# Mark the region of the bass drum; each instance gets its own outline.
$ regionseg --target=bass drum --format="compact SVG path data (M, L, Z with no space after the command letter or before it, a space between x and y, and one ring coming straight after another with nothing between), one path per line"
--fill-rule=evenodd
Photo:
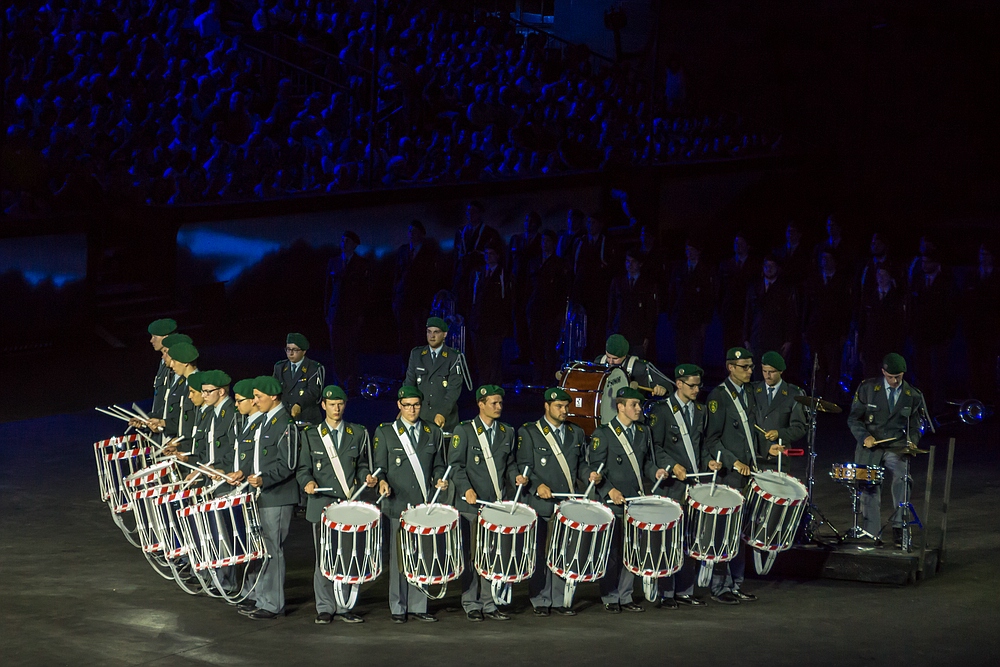
M611 421L617 414L613 398L619 389L628 386L628 377L622 368L609 368L605 365L582 362L576 362L564 368L560 387L570 395L567 421L579 425L589 437L596 428Z

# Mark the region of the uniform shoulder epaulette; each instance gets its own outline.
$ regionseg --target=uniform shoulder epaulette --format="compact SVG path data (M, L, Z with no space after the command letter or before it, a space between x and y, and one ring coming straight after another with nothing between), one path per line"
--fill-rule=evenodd
M523 427L526 428L530 427L536 422L529 422L531 421L523 423Z
M301 427L300 426L300 431L304 433L316 428L315 425L309 424L308 424Z

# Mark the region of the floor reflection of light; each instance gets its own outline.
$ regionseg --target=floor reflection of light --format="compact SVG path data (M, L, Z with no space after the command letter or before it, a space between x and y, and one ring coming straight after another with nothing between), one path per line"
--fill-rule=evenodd
M278 251L282 247L280 243L261 239L248 238L205 229L182 229L178 234L178 243L186 248L196 257L209 260L215 265L213 271L217 280L224 282L234 279L248 268L261 261L267 254Z

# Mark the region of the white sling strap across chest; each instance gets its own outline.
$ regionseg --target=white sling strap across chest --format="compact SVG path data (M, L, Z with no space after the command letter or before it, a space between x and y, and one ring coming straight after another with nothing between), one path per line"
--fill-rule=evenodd
M633 449L625 435L625 429L612 429L623 448L630 463L637 480L640 495L644 495L642 475Z
M413 444L411 444L408 430L404 426L400 434L400 427L394 424L394 431L404 450L409 460L415 476L421 490L422 496L426 502L427 496L427 486L424 472L415 451Z
M686 452L691 462L692 470L695 474L699 472L692 442L684 417L681 413L685 408L679 408L672 411L673 417L679 429Z
M551 429L545 430L540 419L536 424L536 426L546 440L553 452L567 481L568 488L571 493L575 490L575 484L565 456L557 442Z
M742 425L750 451L752 459L753 468L757 469L757 461L754 443L754 439L750 428L746 412L743 407L738 395L734 397L727 385L725 388L728 395L732 401L740 417Z
M491 449L486 437L486 431L485 427L481 430L477 427L477 437L480 443L487 469L498 501L503 500L496 467Z
M345 499L350 499L353 494L354 488L349 486L343 466L333 442L329 430L324 435L321 431L321 438L328 457L333 467L337 478L345 494Z

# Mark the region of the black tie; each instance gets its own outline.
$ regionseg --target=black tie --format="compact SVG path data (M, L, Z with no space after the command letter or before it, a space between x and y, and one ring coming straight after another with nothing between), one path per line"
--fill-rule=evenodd
M768 405L770 406L773 400L774 394L774 387L769 387L768 390Z
M747 407L746 392L744 391L740 391L739 394L739 398L742 405L745 410Z
M892 412L896 403L897 397L897 389L890 389L889 396L889 408L890 412Z
M486 428L486 435L488 444L490 448L492 448L493 440L493 430L492 428L488 428L487 430Z
M692 405L690 402L684 407L683 414L689 433L692 429L692 415L691 411Z
M634 441L633 427L631 426L625 429L626 437L630 445L632 445Z
M563 440L559 429L553 430L554 438L561 449L563 446Z
M334 451L338 451L339 431L336 429L332 429L331 434Z

